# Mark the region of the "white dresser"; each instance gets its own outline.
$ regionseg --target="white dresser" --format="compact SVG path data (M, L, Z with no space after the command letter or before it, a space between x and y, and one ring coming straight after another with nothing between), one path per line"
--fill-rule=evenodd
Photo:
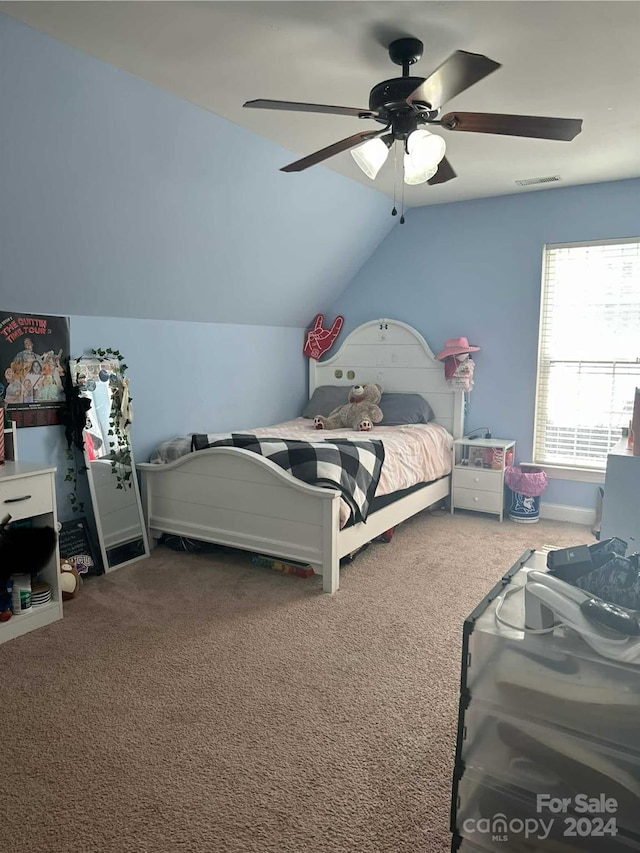
M57 517L54 473L56 468L18 461L6 461L0 468L0 519L11 514L11 521L31 520L34 526L48 526L56 529ZM50 603L31 608L29 612L22 615L14 615L6 622L0 622L0 643L4 642L61 619L63 614L59 574L59 556L57 546L51 559L39 574L39 578L52 586L52 599ZM30 573L29 554L25 553L22 563L15 567L15 573Z
M600 539L604 540L614 536L628 542L627 555L640 551L640 456L636 456L626 447L626 439L622 439L608 455L605 482Z

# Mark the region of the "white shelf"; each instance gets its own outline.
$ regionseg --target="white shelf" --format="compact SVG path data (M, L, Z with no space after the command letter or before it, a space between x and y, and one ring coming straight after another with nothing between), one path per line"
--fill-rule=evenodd
M57 517L54 475L56 470L55 466L46 466L20 461L6 461L0 468L0 518L10 513L12 521L30 521L36 526L57 528ZM59 552L57 544L50 560L38 573L38 577L52 587L52 602L34 607L26 613L12 615L8 621L0 623L0 643L8 641L61 619L63 614L59 574ZM25 553L21 563L24 571L29 572L29 554Z
M8 641L47 625L62 618L62 604L58 601L52 601L50 603L31 608L31 612L24 614L14 615L6 622L0 623L0 643Z

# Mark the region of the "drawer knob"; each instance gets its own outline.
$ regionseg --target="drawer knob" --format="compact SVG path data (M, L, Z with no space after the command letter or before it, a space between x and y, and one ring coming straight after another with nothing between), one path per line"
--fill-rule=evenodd
M477 502L479 501L479 498L476 496L474 496L474 501Z
M4 502L5 504L21 502L27 500L31 499L32 495L26 495L18 497L5 499Z
M479 481L479 477L475 477L474 480L474 482L478 483Z

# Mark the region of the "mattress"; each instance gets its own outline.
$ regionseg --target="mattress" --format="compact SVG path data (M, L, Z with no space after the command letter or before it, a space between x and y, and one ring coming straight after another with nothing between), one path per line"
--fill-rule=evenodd
M357 439L374 438L383 442L385 453L385 458L375 496L379 498L439 479L451 473L451 456L453 437L445 428L435 423L392 426L377 425L371 432L363 433L348 429L324 431L315 429L311 420L304 418L297 418L290 421L264 427L236 431L257 436L312 441L331 441L337 438ZM192 452L192 436L190 434L163 442L152 454L149 461L155 464L166 464ZM340 523L342 527L348 520L351 511L345 502L341 501ZM226 438L230 433L207 434L210 442Z

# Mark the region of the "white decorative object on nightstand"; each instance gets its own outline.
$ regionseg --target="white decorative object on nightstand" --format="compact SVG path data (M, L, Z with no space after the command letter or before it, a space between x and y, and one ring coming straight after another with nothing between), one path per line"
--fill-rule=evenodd
M494 514L498 515L502 522L504 513L504 477L506 465L514 463L508 461L509 454L513 460L515 449L515 441L502 439L481 439L464 437L453 442L451 513L457 508Z
M0 518L11 514L11 523L30 519L34 526L47 526L56 529L57 519L54 475L56 468L24 462L6 461L0 468ZM0 623L0 643L10 640L62 618L62 603L59 579L59 561L57 545L48 563L39 573L40 579L51 585L51 602L30 608L29 613L14 615L6 622ZM30 573L29 554L25 552L23 561L16 569L16 573Z

